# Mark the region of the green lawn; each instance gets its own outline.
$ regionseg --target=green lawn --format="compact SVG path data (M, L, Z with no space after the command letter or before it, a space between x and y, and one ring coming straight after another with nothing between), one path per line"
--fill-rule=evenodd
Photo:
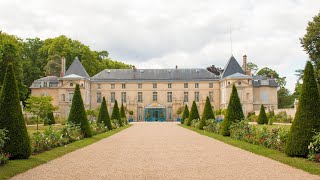
M320 175L320 164L315 162L309 161L307 159L301 158L294 158L286 156L285 154L279 151L267 148L259 145L255 145L242 141L237 140L217 134L200 130L196 128L183 125L179 125L183 127L196 132L203 135L210 137L231 145L248 151L256 154L261 155L280 162L291 166L296 168L301 169L315 175ZM271 169L270 172L272 171Z
M28 132L30 135L38 131L39 132L44 132L45 129L49 128L49 126L45 126L41 124L41 126L40 124L37 131L37 126L27 126L27 127ZM52 125L51 127L56 130L61 128L65 126L64 125L60 125L61 124L57 125Z
M59 157L68 153L89 145L94 143L102 139L106 138L131 126L132 125L128 125L128 126L123 127L104 133L96 135L91 138L86 138L67 145L63 147L58 147L48 151L46 151L40 154L36 155L32 155L29 159L19 160L10 160L9 163L4 165L5 166L0 166L0 179L7 179L13 176L26 171L32 168L45 163Z

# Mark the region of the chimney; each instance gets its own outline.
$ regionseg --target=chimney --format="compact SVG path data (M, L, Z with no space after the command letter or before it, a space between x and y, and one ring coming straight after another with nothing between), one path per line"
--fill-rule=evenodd
M63 77L65 74L66 69L65 62L66 61L64 57L62 57L61 60L61 70L60 77Z
M178 69L178 66L176 64L175 68Z
M242 67L245 73L247 72L247 56L245 55L243 55L243 63Z

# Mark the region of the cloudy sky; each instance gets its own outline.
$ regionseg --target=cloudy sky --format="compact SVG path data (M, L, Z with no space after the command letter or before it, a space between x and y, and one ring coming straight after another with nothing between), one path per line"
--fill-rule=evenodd
M242 55L247 54L248 60L256 64L261 68L267 66L278 71L280 75L287 77L287 87L293 91L296 80L294 69L303 68L308 57L301 47L299 39L304 35L307 24L320 10L320 0L314 0L232 0L225 1L211 0L128 0L45 0L0 0L0 30L23 38L32 37L46 38L58 36L63 34L87 44L94 50L105 50L109 51L111 58L135 65L139 68L173 68L177 65L181 68L204 68L212 64L223 67L232 53L238 61L242 64ZM230 38L232 36L232 50Z

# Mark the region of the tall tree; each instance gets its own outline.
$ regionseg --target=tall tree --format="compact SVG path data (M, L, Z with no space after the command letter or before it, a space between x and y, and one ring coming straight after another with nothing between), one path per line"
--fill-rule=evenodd
M187 120L187 125L190 126L192 121L192 120L197 119L199 119L200 118L197 106L195 102L196 101L193 101L189 116Z
M268 124L268 119L266 114L264 105L262 104L261 106L259 115L257 121L258 124Z
M301 94L299 100L298 106L293 123L292 124L287 141L285 153L290 156L306 157L308 153L308 146L312 140L313 135L320 130L320 113L319 109L320 105L320 100L318 92L316 80L315 80L313 67L310 61L308 61L305 68Z
M77 84L75 88L74 94L72 99L72 103L70 111L68 118L68 122L71 122L75 124L80 125L81 130L85 137L90 137L92 136L92 132L89 124L84 106L83 101L80 90L79 84Z
M224 136L230 136L230 125L238 120L243 120L244 118L244 116L242 108L235 85L233 85L232 90L229 101L227 110L224 121L223 121L221 130L221 134Z
M203 112L201 119L199 123L199 127L197 128L202 129L203 129L203 128L205 125L205 121L209 119L214 119L214 115L210 101L208 96L207 96Z
M2 89L2 92L0 98L0 129L5 129L9 131L7 135L9 139L5 142L5 146L3 150L5 153L9 153L11 159L27 159L31 154L31 150L30 141L24 120L22 112L22 107L20 106L19 95L15 77L15 74L13 69L13 65L10 63L7 68Z
M108 128L108 130L112 130L112 127L109 114L107 108L105 97L103 97L103 98L100 109L97 122L99 123L103 122Z
M121 118L119 109L118 104L116 99L115 101L111 117L112 120L118 120L120 126L124 126L123 125Z
M314 65L315 70L315 74L318 84L319 89L320 87L320 12L315 16L314 15L313 20L309 22L307 27L306 29L307 33L301 38L300 39L302 46L309 56L310 59Z
M183 114L182 112L181 124L184 124L185 118L186 120L189 116L189 112L187 104L184 106Z
M251 62L248 62L247 65L247 69L249 69L250 70L252 75L256 75L256 73L258 70L258 66L255 64Z
M48 57L48 62L44 68L44 69L46 73L46 75L58 76L58 77L60 76L61 68L61 56L57 54L53 55L52 55Z

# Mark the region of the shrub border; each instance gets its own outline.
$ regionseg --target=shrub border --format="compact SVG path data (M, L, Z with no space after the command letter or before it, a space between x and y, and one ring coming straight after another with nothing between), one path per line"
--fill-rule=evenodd
M133 125L127 125L110 131L93 136L90 138L85 138L81 140L65 145L67 146L58 147L53 149L36 155L32 155L29 159L15 160L10 160L7 165L6 163L4 166L0 166L0 179L8 179L20 173L22 173L28 170L57 158L81 148L85 147L94 143L98 141L113 135L119 132L132 126Z
M202 135L204 135L215 139L221 141L225 143L242 149L253 153L259 155L272 159L295 168L303 170L312 174L319 175L320 175L320 164L315 162L313 162L303 158L291 157L286 156L285 153L283 153L279 151L264 147L265 146L251 144L247 142L242 141L223 136L222 135L209 132L192 127L186 126L187 125L177 124L182 127L196 132Z

